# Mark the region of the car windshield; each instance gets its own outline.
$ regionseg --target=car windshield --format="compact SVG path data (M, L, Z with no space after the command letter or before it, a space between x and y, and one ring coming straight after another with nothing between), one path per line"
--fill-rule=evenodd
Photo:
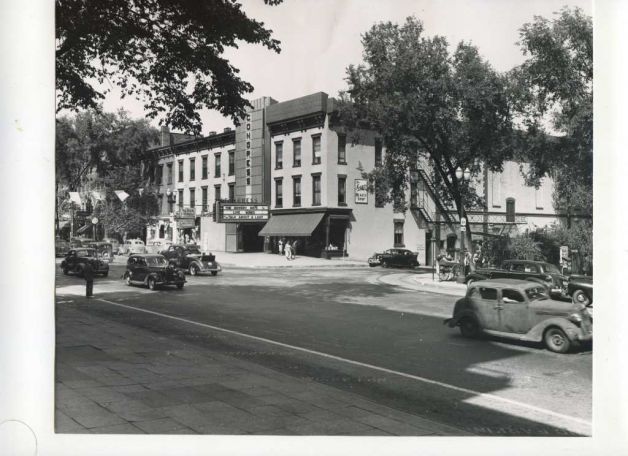
M544 267L547 273L554 274L560 274L560 272L558 268L554 265L549 263L544 263Z
M151 267L160 266L167 266L167 262L165 258L161 257L146 257L146 261L147 265Z
M201 253L198 247L187 247L186 250L188 254L199 254Z
M95 257L95 251L90 249L86 249L88 250L77 250L76 254L77 254L78 257Z
M547 300L548 296L544 287L538 286L540 287L535 287L526 289L525 291L527 296L530 301L543 300Z

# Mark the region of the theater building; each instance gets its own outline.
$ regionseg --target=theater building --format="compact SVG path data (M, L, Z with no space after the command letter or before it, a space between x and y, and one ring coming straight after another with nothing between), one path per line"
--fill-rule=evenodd
M251 102L253 106L237 128L174 144L166 144L148 151L158 161L155 176L161 208L158 222L147 229L147 243L165 241L198 243L203 250L233 252L276 251L279 240L298 240L297 254L326 257L347 255L359 259L365 259L375 252L394 247L402 247L418 252L420 264L431 264L434 252L442 249L457 250L459 234L459 220L455 210L440 203L430 179L426 163L418 164L416 172L411 173L408 210L404 213L395 212L391 204L382 204L377 196L367 191L367 181L361 176L383 162L386 151L381 139L372 132L361 132L357 137L333 122L334 100L321 92L279 103L267 96ZM526 186L519 170L519 163L505 163L504 173L485 172L474 184L487 200L487 208L469 212L469 226L475 238L548 225L559 219L552 206L552 182L547 179L539 189Z

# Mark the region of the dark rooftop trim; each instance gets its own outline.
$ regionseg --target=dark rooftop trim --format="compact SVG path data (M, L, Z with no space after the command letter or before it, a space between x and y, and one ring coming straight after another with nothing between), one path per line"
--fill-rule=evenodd
M186 141L171 145L158 147L147 150L143 155L142 159L151 157L155 158L159 158L171 155L176 155L224 146L232 144L235 145L235 130L232 130L221 133Z

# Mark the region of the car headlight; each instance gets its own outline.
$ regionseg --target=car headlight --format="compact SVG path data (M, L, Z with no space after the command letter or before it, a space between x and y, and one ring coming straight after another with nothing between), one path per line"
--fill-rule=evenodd
M582 316L578 313L574 313L569 316L568 319L570 321L577 325L580 325L582 322Z

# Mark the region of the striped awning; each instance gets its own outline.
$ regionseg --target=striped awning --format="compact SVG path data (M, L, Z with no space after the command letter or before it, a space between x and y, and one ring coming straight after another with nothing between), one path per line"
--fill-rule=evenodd
M288 236L309 237L324 217L324 213L307 213L303 214L290 214L272 215L270 219L259 233L259 236Z

